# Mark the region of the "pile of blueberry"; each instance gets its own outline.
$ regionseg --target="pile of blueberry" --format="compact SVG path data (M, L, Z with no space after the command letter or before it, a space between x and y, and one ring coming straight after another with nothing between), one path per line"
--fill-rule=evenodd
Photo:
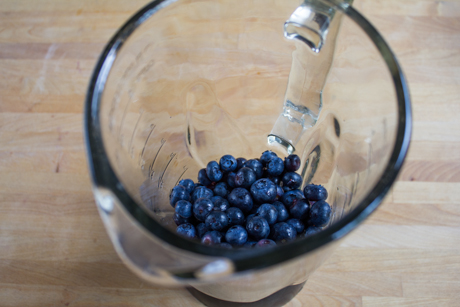
M326 201L328 194L325 188L319 185L310 184L301 189L302 177L295 172L300 168L300 158L296 155L289 155L284 161L271 151L265 151L260 158L247 160L243 158L236 159L230 155L223 156L219 163L212 161L208 163L206 168L199 171L197 184L190 179L183 179L171 190L170 203L175 208L174 221L178 226L176 231L180 235L188 238L201 240L203 244L220 246L225 248L242 247L255 247L271 246L277 243L293 240L299 236L309 236L319 231L329 222L332 210Z

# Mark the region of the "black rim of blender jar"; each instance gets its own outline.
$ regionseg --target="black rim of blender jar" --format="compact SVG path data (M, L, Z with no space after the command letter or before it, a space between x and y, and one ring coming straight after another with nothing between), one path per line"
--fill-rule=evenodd
M338 0L326 0L351 19L362 28L373 42L381 54L391 73L397 96L399 117L395 144L389 161L380 180L358 206L341 219L320 232L308 238L300 238L288 243L276 246L272 248L236 250L230 250L207 246L197 242L182 238L164 227L151 216L143 206L138 205L123 187L121 182L116 175L107 157L101 133L100 113L100 101L108 75L117 54L124 42L136 28L161 8L175 1L167 0L160 0L151 2L129 19L108 43L98 61L89 84L85 109L85 136L89 167L94 185L98 187L106 188L116 195L122 205L137 222L150 233L173 246L199 254L210 256L223 256L233 261L236 272L265 268L295 258L342 237L355 228L377 208L395 180L401 168L409 147L411 132L412 121L409 92L403 73L392 51L378 32L363 16L350 6ZM193 272L176 276L193 278Z

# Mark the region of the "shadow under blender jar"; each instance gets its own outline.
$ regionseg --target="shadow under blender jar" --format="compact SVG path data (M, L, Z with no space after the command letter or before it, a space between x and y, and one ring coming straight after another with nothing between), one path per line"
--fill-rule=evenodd
M85 130L94 194L101 217L117 252L125 264L136 274L147 281L166 286L182 285L188 287L193 295L209 306L280 306L294 297L314 270L327 258L342 237L351 231L377 207L397 176L408 149L411 124L410 104L404 77L392 52L377 31L347 2L331 0L318 1L278 0L267 1L201 0L153 1L131 18L109 42L96 67L87 95ZM270 248L237 249L229 250L205 245L176 235L169 198L170 191L181 179L190 178L196 182L198 170L227 153L236 157L257 158L266 150L272 150L282 157L295 152L301 160L302 187L311 182L324 185L329 193L327 201L332 207L331 221L322 231L314 235Z

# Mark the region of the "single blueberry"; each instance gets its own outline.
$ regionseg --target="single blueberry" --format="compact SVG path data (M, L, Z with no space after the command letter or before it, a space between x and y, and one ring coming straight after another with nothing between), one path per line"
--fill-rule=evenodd
M305 198L301 190L296 189L291 191L285 192L281 198L281 202L288 208L289 208L295 204L298 201Z
M328 196L328 192L327 191L323 186L319 185L311 184L309 184L305 186L304 191L305 196L308 200L315 201L326 200Z
M282 187L281 189L281 187L277 185L276 187L277 191L277 195L276 199L281 199L285 192L284 191Z
M326 202L322 200L316 202L311 206L310 213L310 218L309 222L313 225L319 227L325 226L329 221L331 217L331 209L330 205Z
M241 188L236 188L232 190L227 199L230 205L236 207L240 209L244 212L248 212L252 209L253 205L253 201L250 194L247 189Z
M282 159L278 157L276 157L269 161L267 165L267 172L269 176L278 176L282 174L284 170L284 163Z
M212 183L210 179L208 177L206 171L206 169L201 169L198 173L198 182L202 184L204 186L208 186Z
M218 211L214 211L210 213L209 214L205 220L206 227L211 230L215 230L220 231L227 227L228 225L228 217L224 212Z
M261 247L271 247L276 246L276 242L270 239L264 239L260 240L253 246L258 248Z
M223 156L222 156L219 163L220 165L220 169L225 172L235 171L237 167L237 161L233 156L229 155L225 155Z
M286 172L282 177L283 187L287 187L291 189L297 189L301 186L302 182L302 177L298 174L294 172Z
M309 226L311 227L308 227L305 231L302 236L304 237L308 237L313 235L321 231L321 228L319 227L313 226Z
M223 182L220 182L216 184L213 191L214 195L220 196L224 198L226 198L229 192L228 186L227 183Z
M228 243L227 244L226 242L217 244L215 245L221 248L229 249L233 249L232 245Z
M195 189L192 193L191 198L191 202L194 204L197 199L202 198L207 198L211 199L213 196L213 191L203 186L199 186L195 188Z
M176 229L176 233L184 237L189 238L191 239L196 238L196 232L195 227L191 224L187 223L179 225Z
M211 200L207 198L200 198L195 201L195 202L193 206L193 213L195 217L198 221L204 222L205 221L207 216L212 212L214 206Z
M230 188L235 188L236 186L235 181L236 173L232 172L230 172L229 174L228 172L227 179L227 183Z
M289 209L291 216L296 219L302 220L307 219L310 213L310 207L309 202L305 199L300 199L292 205Z
M292 154L287 157L286 157L284 162L285 168L287 172L293 172L297 171L300 167L301 162L299 157L297 156L298 155Z
M268 223L264 218L259 216L256 216L252 218L247 222L246 228L249 235L256 240L259 240L267 238L270 232L270 228Z
M250 168L246 167L243 167L237 171L236 174L235 179L235 183L236 187L238 187L249 188L256 180L256 175L254 171Z
M284 242L288 241L293 240L295 239L297 234L296 230L293 226L289 224L284 222L280 222L280 223L275 224L273 228L273 239L278 242Z
M305 227L304 223L303 223L298 219L290 219L285 222L293 226L296 231L298 234L302 232L303 231Z
M184 186L189 194L192 193L195 187L195 183L190 179L183 179L179 181L178 185L180 185Z
M245 162L246 164L247 159L241 157L236 159L237 161L237 167L235 171L236 171L242 168L244 164Z
M201 239L201 243L207 245L216 245L221 243L222 239L222 235L219 231L215 231L209 231L203 235Z
M271 203L275 200L277 195L276 190L276 186L273 182L268 179L264 178L262 178L253 183L250 189L251 193L252 196L255 201L259 203Z
M231 227L230 227L226 233L225 237L227 242L231 244L232 245L240 246L246 243L246 242L248 238L248 234L246 230L240 225L235 225Z
M181 200L177 202L175 208L175 212L179 215L184 218L188 218L192 217L192 205L189 201L183 200Z
M198 237L201 238L202 238L202 237L205 233L209 231L210 230L206 227L205 223L199 223L196 227L196 232Z
M170 201L170 205L174 208L176 203L180 200L185 200L189 201L190 199L190 195L187 191L185 187L181 185L178 185L173 188L169 196Z
M226 213L228 217L229 221L229 226L238 225L243 225L245 220L245 218L244 214L239 208L235 207L231 207L227 209Z
M246 225L247 225L247 224L252 218L256 216L255 212L254 214L251 214L246 217L245 221Z
M261 162L257 159L251 159L245 162L244 167L248 167L252 169L255 173L256 174L256 178L258 179L262 178L263 174L263 166Z
M173 218L174 221L177 226L188 223L190 223L192 222L192 218L185 218L176 213L174 213Z
M278 157L275 153L269 150L263 152L259 160L265 166L273 159Z
M262 204L258 209L256 215L262 217L266 219L269 225L272 225L276 223L278 215L277 209L272 205L270 204Z
M289 217L289 213L283 203L277 201L273 203L273 206L276 208L277 212L277 222L282 222L286 221Z
M213 196L211 199L212 203L213 201L214 206L213 210L216 211L220 211L225 212L229 208L229 204L228 201L220 196Z
M223 176L223 173L220 168L218 163L215 161L210 161L207 165L206 170L206 174L210 181L215 182L217 182L221 180Z

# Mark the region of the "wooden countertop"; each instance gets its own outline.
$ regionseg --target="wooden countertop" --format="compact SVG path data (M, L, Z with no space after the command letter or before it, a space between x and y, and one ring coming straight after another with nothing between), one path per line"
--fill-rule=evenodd
M84 98L89 77L102 48L118 27L133 13L145 4L147 0L122 1L58 0L1 0L0 6L0 306L200 306L189 302L190 296L185 290L167 289L147 284L128 271L116 255L96 210L86 165L82 127ZM318 271L313 274L302 291L288 306L459 306L460 286L460 1L408 0L356 0L354 6L367 16L381 32L398 56L409 82L413 102L414 126L411 149L401 176L384 203L374 215L349 236Z

